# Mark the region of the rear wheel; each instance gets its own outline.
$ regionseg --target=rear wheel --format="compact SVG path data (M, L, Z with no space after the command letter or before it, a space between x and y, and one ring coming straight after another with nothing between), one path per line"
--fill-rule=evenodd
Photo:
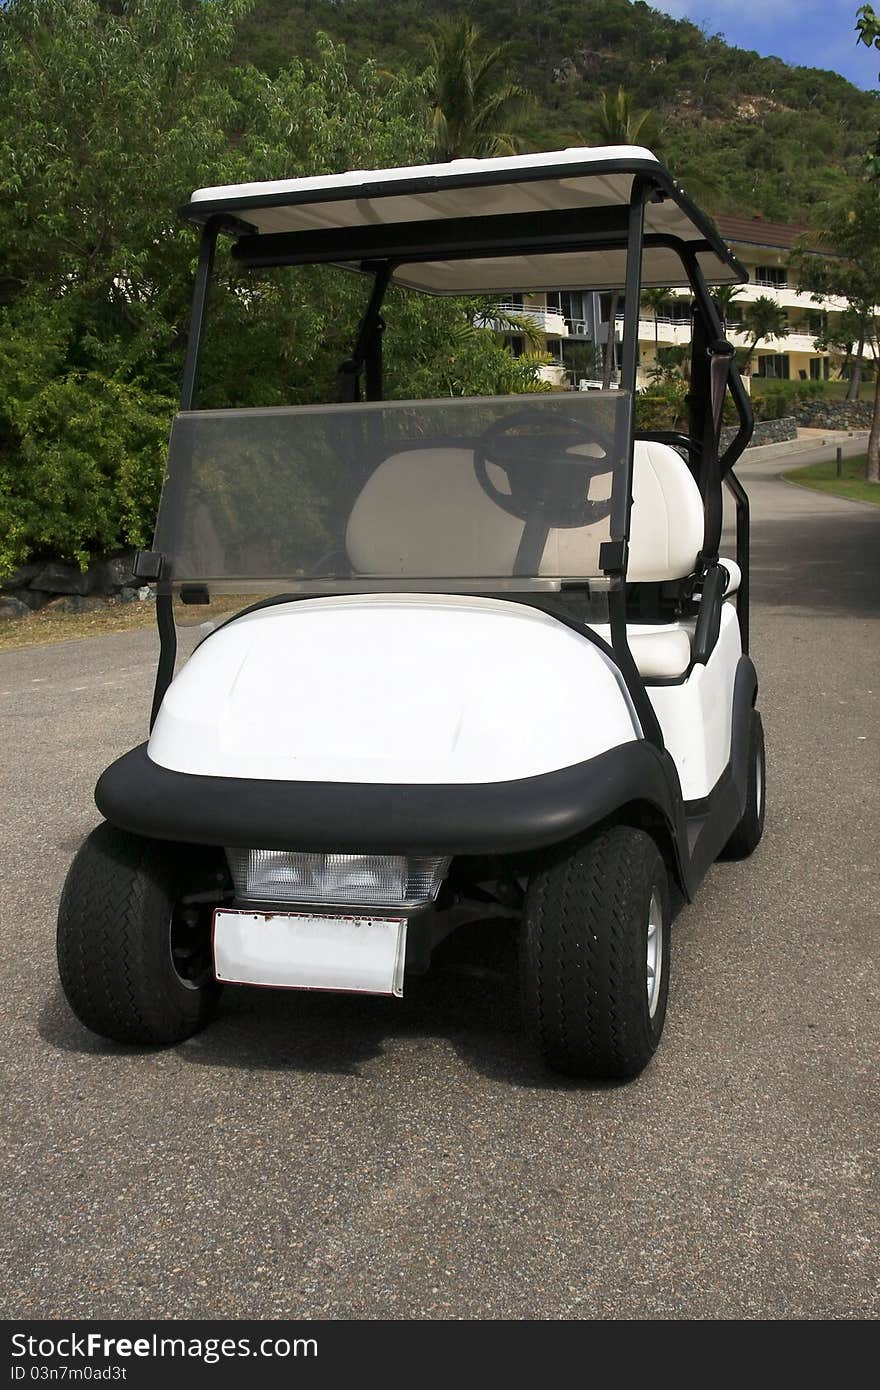
M572 848L554 854L531 879L524 908L521 965L523 1007L526 1025L548 1066L567 1075L598 1080L622 1080L636 1075L647 1065L659 1042L665 1017L668 987L670 920L669 889L666 867L654 841L643 830L617 825Z
M726 859L742 859L752 854L762 838L764 825L766 797L766 761L764 735L761 717L757 710L753 710L751 717L746 805L742 818L733 831L722 852L722 857Z
M166 1045L181 1041L199 1031L213 1014L220 989L213 977L210 938L210 906L181 902L184 891L205 876L199 852L141 839L103 823L87 837L69 870L59 909L57 943L59 972L64 993L74 1013L88 1029L117 1042Z

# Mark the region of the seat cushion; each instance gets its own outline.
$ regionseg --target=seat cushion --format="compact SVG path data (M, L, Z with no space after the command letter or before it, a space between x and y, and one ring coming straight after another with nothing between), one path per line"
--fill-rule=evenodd
M685 673L690 665L692 632L686 624L647 625L629 624L627 630L630 649L640 675L647 680L677 679ZM608 625L592 625L594 631L610 644L610 629Z

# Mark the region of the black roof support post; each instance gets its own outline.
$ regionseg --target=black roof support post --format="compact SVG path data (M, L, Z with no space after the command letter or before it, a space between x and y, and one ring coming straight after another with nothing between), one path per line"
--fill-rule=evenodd
M181 410L188 411L196 408L202 346L207 313L209 291L218 235L224 224L224 219L217 217L206 222L200 245L195 280L180 405Z
M361 371L365 369L366 399L371 400L382 400L382 336L385 324L380 312L393 270L393 264L388 260L373 267L374 283L368 304L360 324L352 354L338 368L338 401L343 402L357 402L360 398L359 382Z
M736 557L742 575L736 601L742 648L747 653L749 644L749 599L750 527L749 504L746 491L733 472L733 465L747 446L754 429L753 411L733 354L728 359L725 384L730 389L738 415L739 427L735 438L720 457L712 403L712 353L725 344L721 319L694 253L683 257L697 307L692 351L696 376L692 375L691 433L693 437L710 441L710 449L703 443L700 484L706 508L709 499L707 488L713 490L713 510L712 524L719 542L723 518L722 481L734 497L736 510ZM713 538L709 533L709 514L707 510L707 538L711 550ZM702 427L702 436L695 435L696 427ZM706 468L712 471L707 478Z
M199 248L180 401L181 411L189 411L196 408L202 348L207 312L210 284L218 235L224 224L223 217L215 217L205 224ZM176 628L174 620L171 576L167 571L168 561L163 559L159 573L156 598L157 625L160 639L160 650L150 718L150 730L154 725L163 699L173 677L177 650ZM181 458L181 466L187 466Z
M627 631L625 576L631 508L635 417L626 421L626 438L617 440L618 452L625 461L624 477L615 488L611 522L610 553L616 563L605 568L612 582L608 598L611 644L615 658L635 708L645 738L662 751L664 743L661 727L629 647ZM633 181L628 218L623 340L621 359L620 388L629 392L634 413L638 362L638 332L641 286L641 272L645 204L655 191L653 183L637 177Z

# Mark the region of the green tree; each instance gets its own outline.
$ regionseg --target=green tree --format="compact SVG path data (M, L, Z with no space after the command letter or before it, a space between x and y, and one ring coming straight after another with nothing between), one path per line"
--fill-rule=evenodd
M741 368L742 372L747 372L758 343L763 340L771 341L784 339L789 331L786 311L771 298L762 295L746 306L744 313L744 327L750 339L743 353Z
M742 286L739 284L718 285L712 289L712 296L721 319L723 331L727 331L731 307L734 300L742 294Z
M427 41L433 87L431 125L435 160L446 161L463 157L484 157L515 153L518 144L517 125L528 97L526 90L505 80L511 48L509 44L487 46L482 30L465 15L437 20Z
M876 49L880 49L880 19L870 4L863 4L857 12L856 30L859 42ZM869 174L876 178L880 178L880 132L874 146L867 156L867 165Z
M654 323L655 353L659 353L659 321L658 316L660 308L668 301L671 295L670 288L650 288L642 291L641 298L641 306L651 312Z
M12 0L0 9L0 406L0 572L33 555L55 555L85 563L90 553L140 542L149 536L186 339L196 238L175 212L197 186L425 161L431 151L424 113L430 106L429 82L406 68L391 74L372 61L353 62L344 47L319 34L312 57L295 58L272 74L231 63L238 25L252 0ZM321 268L274 272L244 280L225 243L219 249L203 375L202 404L220 407L333 399L337 365L348 354L368 288L364 280ZM513 358L498 335L475 330L469 301L440 300L420 306L402 289L388 298L389 392L406 395L525 390L538 380L540 362ZM428 346L444 345L439 366L428 361Z
M826 296L838 296L844 299L859 326L859 336L864 335L862 346L869 345L873 348L875 373L873 418L869 436L866 475L868 481L880 482L880 314L877 307L880 303L880 181L864 180L855 184L848 200L829 209L823 219L825 224L816 236L816 240L829 254L811 254L807 246L800 246L792 257L803 288L809 290L816 303Z
M662 141L661 130L652 110L639 110L634 107L631 94L621 85L616 92L602 91L596 101L589 114L588 131L597 143L605 145L645 145L654 153L658 155Z
M859 399L864 370L868 362L865 353L866 340L870 332L871 306L854 306L850 305L842 312L833 316L823 313L814 343L817 351L832 351L845 356L839 378L848 380L847 401L854 401Z

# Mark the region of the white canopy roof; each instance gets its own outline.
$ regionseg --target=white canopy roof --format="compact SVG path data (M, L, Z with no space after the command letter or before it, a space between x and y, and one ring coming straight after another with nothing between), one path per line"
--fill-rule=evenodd
M687 284L677 247L688 246L695 252L707 283L732 283L747 278L707 217L697 210L650 150L634 146L611 146L486 159L462 159L447 163L197 189L182 215L199 224L218 214L227 217L252 263L278 264L315 259L359 266L364 260L390 258L396 262L394 281L433 293L456 294L559 288L615 288L624 284L626 259L624 223L634 179L641 174L656 186L656 199L646 203L642 285L671 286ZM609 235L588 248L576 244L586 229L600 236L603 227ZM517 241L516 229L532 242L524 248L503 244ZM505 230L495 255L487 238ZM389 258L388 246L403 252Z

